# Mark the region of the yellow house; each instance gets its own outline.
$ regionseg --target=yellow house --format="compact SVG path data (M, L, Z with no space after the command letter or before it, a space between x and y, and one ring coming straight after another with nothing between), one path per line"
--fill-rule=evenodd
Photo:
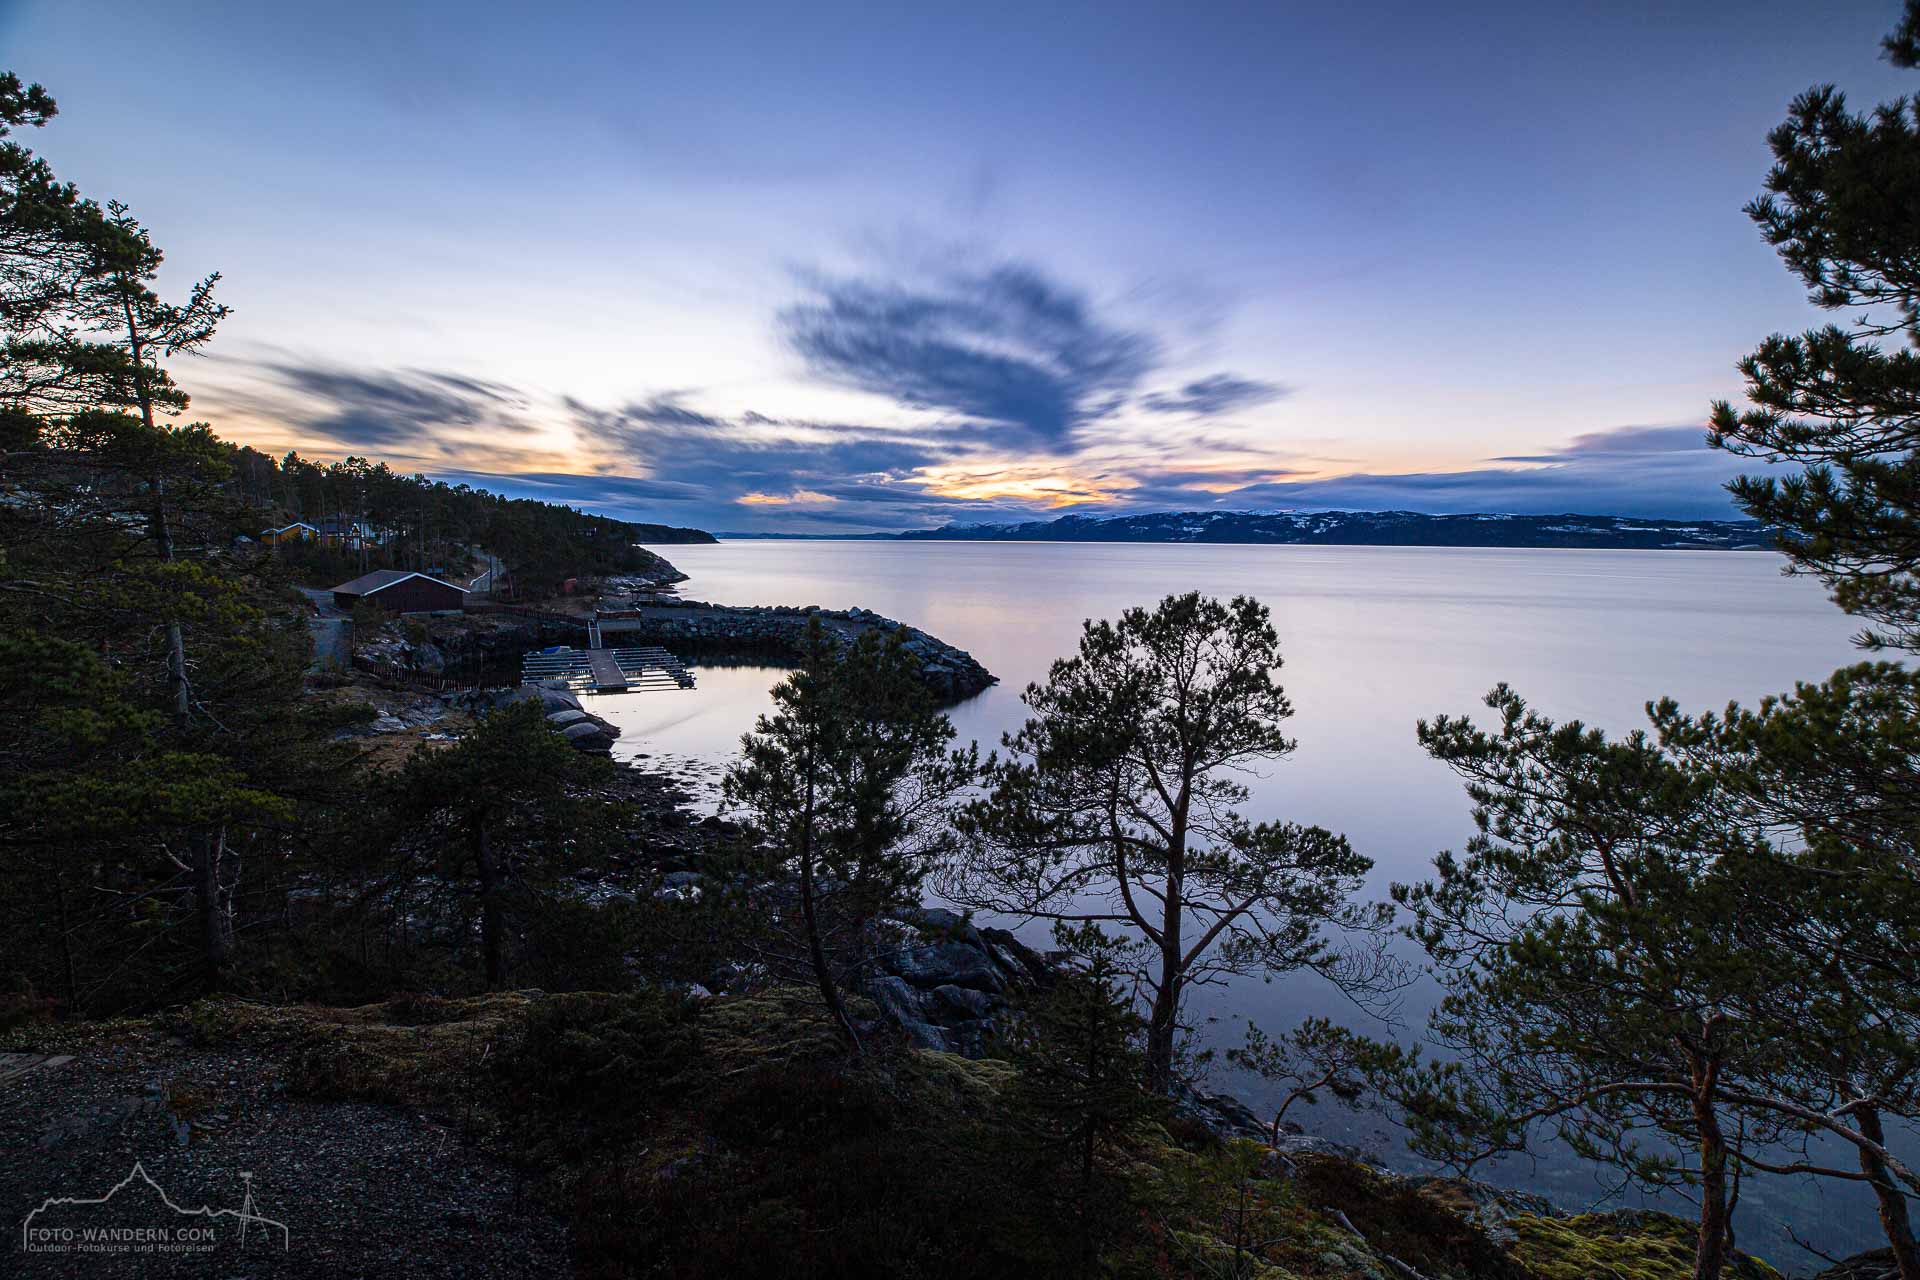
M260 537L261 541L271 545L286 542L311 540L318 536L319 530L311 525L300 521L279 528L263 531Z

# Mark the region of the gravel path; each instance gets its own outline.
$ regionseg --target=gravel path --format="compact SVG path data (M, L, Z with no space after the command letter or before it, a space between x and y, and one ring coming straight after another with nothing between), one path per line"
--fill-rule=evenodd
M334 602L330 592L315 588L298 588L312 604L308 621L312 642L312 670L323 670L329 663L345 668L351 666L351 620Z
M246 1051L210 1051L147 1032L115 1043L75 1049L73 1062L16 1076L0 1089L0 1225L9 1233L0 1250L0 1275L187 1277L459 1277L468 1280L567 1273L566 1227L517 1192L513 1171L467 1145L447 1123L401 1107L290 1099L274 1080L270 1063ZM168 1232L161 1245L137 1243L121 1254L81 1250L87 1232L109 1227ZM148 1177L128 1182L103 1205L57 1204L34 1213L49 1197L102 1198L137 1167ZM22 1228L31 1214L36 1230L74 1233L38 1236L68 1251L28 1251ZM249 1189L243 1174L251 1174L252 1215L241 1243L239 1216ZM178 1208L215 1210L219 1217L183 1216Z

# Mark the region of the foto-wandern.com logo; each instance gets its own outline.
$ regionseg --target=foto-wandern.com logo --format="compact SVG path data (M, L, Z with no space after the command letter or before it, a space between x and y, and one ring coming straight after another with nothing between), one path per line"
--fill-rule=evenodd
M239 1208L185 1207L175 1202L137 1162L125 1178L98 1197L62 1196L46 1198L22 1223L21 1248L30 1253L143 1254L210 1252L226 1237L245 1247L251 1230L256 1238L288 1248L286 1224L259 1214L255 1209L250 1171L239 1174L244 1190Z

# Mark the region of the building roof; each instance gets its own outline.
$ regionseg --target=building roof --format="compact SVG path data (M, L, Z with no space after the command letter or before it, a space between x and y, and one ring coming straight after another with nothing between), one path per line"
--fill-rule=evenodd
M317 531L314 526L305 522L295 522L276 528L265 530L265 534L282 533L293 529L304 528Z
M367 596L411 578L420 578L465 594L468 589L422 573L387 569L374 571L333 588L333 593L361 596Z

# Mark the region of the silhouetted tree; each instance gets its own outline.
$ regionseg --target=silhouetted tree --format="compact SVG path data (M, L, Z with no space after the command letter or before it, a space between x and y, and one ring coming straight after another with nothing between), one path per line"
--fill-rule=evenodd
M1775 159L1762 194L1746 210L1819 306L1853 316L1851 328L1833 324L1798 336L1774 335L1740 363L1751 407L1740 410L1725 400L1712 405L1710 442L1735 454L1805 467L1786 477L1742 476L1731 489L1748 514L1775 527L1792 568L1820 576L1842 608L1874 624L1861 638L1868 643L1920 649L1920 349L1920 100L1896 100L1865 116L1849 113L1843 94L1830 84L1801 94L1769 139ZM1903 23L1885 44L1897 65L1910 66L1920 14L1910 0Z
M1283 1039L1275 1039L1250 1021L1243 1044L1226 1051L1230 1064L1287 1088L1274 1112L1270 1140L1278 1144L1288 1110L1297 1102L1315 1106L1323 1092L1350 1106L1380 1105L1397 1093L1391 1085L1419 1068L1418 1057L1395 1045L1361 1036L1324 1018L1306 1018Z
M1191 593L1123 614L1118 622L1087 622L1077 655L1054 662L1046 682L1029 686L1023 698L1034 715L1004 743L1009 756L988 771L993 793L963 812L970 853L943 887L947 896L973 907L1046 919L1131 925L1150 944L1152 961L1139 975L1149 1003L1147 1053L1149 1087L1162 1094L1173 1092L1180 1009L1189 988L1234 974L1270 975L1308 968L1355 992L1381 988L1393 977L1379 950L1341 948L1330 934L1378 935L1392 910L1351 901L1371 863L1340 837L1314 825L1248 822L1237 810L1249 795L1235 774L1282 758L1294 748L1280 726L1293 711L1274 675L1282 657L1265 606L1242 596L1227 604Z
M917 904L920 884L948 845L947 809L978 774L977 753L950 751L953 727L933 706L898 640L868 630L848 644L828 635L816 619L809 624L801 666L772 691L776 709L743 738L741 759L727 773L722 786L727 802L744 812L757 847L755 877L771 877L776 893L795 892L799 901L798 938L810 974L838 1028L857 1054L861 1042L840 991L844 951L858 944L868 923L887 909Z
M506 973L507 908L510 897L544 885L593 834L589 824L608 815L598 807L580 803L579 788L605 777L612 768L606 759L583 755L545 721L542 703L526 699L485 715L471 732L450 748L415 752L397 779L394 814L401 844L442 873L471 880L478 900L484 976L489 990L502 986Z
M1124 1208L1121 1180L1102 1177L1102 1157L1116 1141L1165 1110L1162 1101L1144 1090L1144 1022L1136 1012L1133 986L1140 945L1109 936L1092 923L1070 928L1056 922L1053 934L1056 947L1072 957L1073 969L1031 996L1009 1020L1000 1048L1020 1072L1007 1095L1009 1113L1037 1145L1044 1166L1066 1171L1069 1203L1084 1264L1091 1269L1097 1258L1102 1223Z
M1458 1060L1424 1068L1426 1086L1409 1089L1416 1148L1459 1164L1523 1147L1542 1125L1572 1148L1650 1185L1691 1184L1701 1195L1695 1276L1714 1280L1731 1250L1733 1192L1741 1168L1769 1169L1768 1151L1813 1132L1844 1139L1881 1162L1887 1178L1920 1192L1920 1177L1849 1120L1850 1107L1819 1110L1802 1084L1816 1060L1802 1056L1803 1042L1847 1020L1856 1031L1868 1025L1836 1002L1832 975L1797 966L1811 957L1781 944L1781 914L1797 907L1781 895L1780 856L1714 774L1639 733L1617 742L1576 722L1555 726L1502 686L1487 698L1501 724L1490 733L1448 716L1419 726L1422 745L1465 778L1479 829L1464 858L1441 854L1433 882L1396 889L1447 993L1430 1026ZM1791 1026L1793 995L1807 996L1807 1024ZM1805 901L1796 908L1819 918L1821 904ZM1875 1037L1861 1051L1883 1051Z
M1788 1097L1821 1121L1803 1126L1809 1137L1831 1137L1834 1122L1858 1134L1852 1170L1806 1155L1791 1162L1743 1154L1750 1167L1869 1182L1902 1280L1920 1280L1920 1256L1906 1203L1911 1193L1883 1159L1888 1119L1912 1124L1920 1115L1920 769L1920 675L1891 664L1861 664L1749 710L1730 706L1724 716L1684 717L1670 701L1654 709L1663 743L1712 775L1732 812L1766 837L1742 867L1730 929L1735 943L1765 956L1769 980L1757 988L1741 1019L1776 1050L1759 1063L1759 1089Z

